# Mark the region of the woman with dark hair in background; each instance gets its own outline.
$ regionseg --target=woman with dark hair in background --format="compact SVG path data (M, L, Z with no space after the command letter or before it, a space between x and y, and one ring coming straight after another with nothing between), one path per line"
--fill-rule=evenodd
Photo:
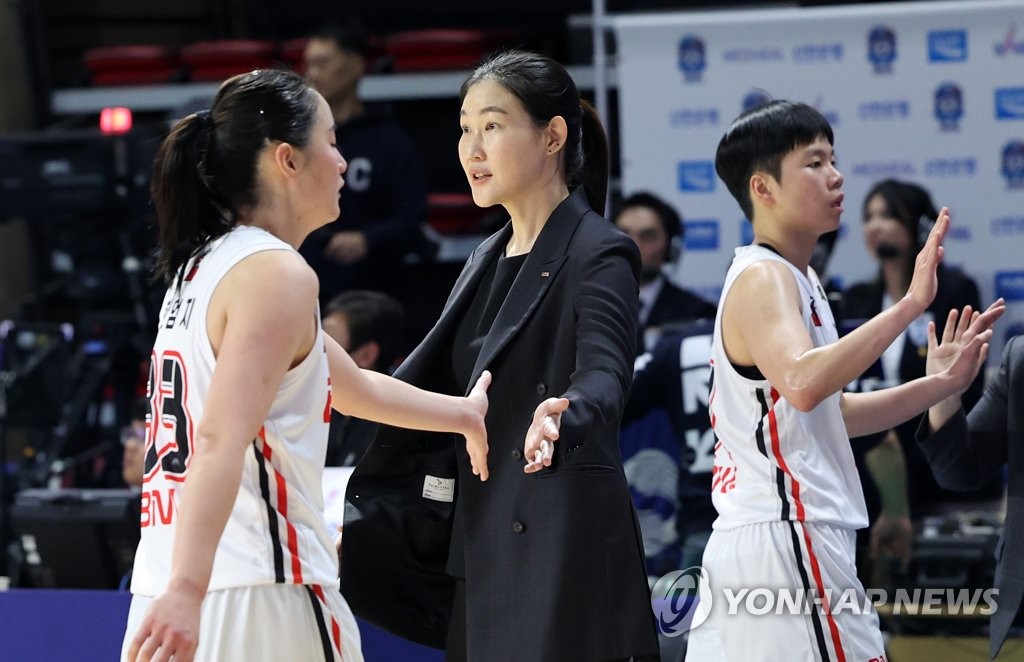
M599 120L564 68L546 56L511 50L485 60L461 87L459 156L478 206L503 205L511 220L472 253L435 327L395 374L413 385L462 394L485 368L494 374L487 420L489 481L473 480L467 455L445 435L422 435L383 427L349 481L347 518L342 543L342 589L358 615L406 638L447 650L447 660L536 661L657 659L658 649L640 537L618 449L618 428L632 375L638 313L639 254L635 243L603 217L608 174L607 142Z
M865 495L873 523L870 541L861 541L861 546L870 548L871 559L860 558L862 578L876 586L887 581L888 562L895 561L905 570L910 558L912 535L911 519L948 511L952 502L998 498L1000 487L995 480L989 489L965 495L939 488L914 440L917 417L888 432L854 440L854 448L861 454L875 484L865 483ZM917 184L889 179L876 183L865 196L862 213L865 246L880 266L876 278L849 287L843 298L843 314L849 325L871 318L904 297L910 284L915 257L927 238L937 211L927 190ZM967 305L979 311L980 297L976 283L960 270L943 262L937 268L938 287L936 296L924 314L919 317L890 346L875 365L854 384L851 390L869 391L901 384L925 375L928 322L935 321L940 337L950 309L962 310ZM963 395L968 408L981 396L984 370ZM873 570L864 564L871 561Z
M141 539L134 563L131 604L121 658L132 661L362 660L358 628L337 587L337 555L324 518L321 481L331 408L367 419L466 435L472 461L486 477L486 375L466 399L426 393L384 375L358 369L349 356L321 330L316 276L295 249L312 230L336 218L346 163L336 149L329 105L297 75L285 71L259 70L225 81L209 110L186 117L169 133L156 158L152 192L160 231L158 270L168 283L152 355L141 508Z

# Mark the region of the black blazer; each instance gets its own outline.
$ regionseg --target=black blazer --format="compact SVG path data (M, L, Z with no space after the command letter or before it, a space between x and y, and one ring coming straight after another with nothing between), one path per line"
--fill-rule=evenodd
M490 479L484 484L472 475L463 438L383 427L349 481L341 563L341 588L356 615L405 638L439 648L445 645L454 580L445 573L453 508L445 496L453 478L464 516L468 659L491 662L598 660L657 654L658 648L643 558L642 541L618 451L618 429L631 378L638 309L639 255L635 243L590 209L580 188L554 210L521 269L483 345L470 384L485 368L493 372L488 417ZM472 253L435 327L396 373L396 377L425 388L451 391L451 344L457 325L489 263L498 258L512 233L508 224ZM566 396L572 403L563 416L553 466L535 474L525 475L522 447L536 405L551 396Z
M937 431L931 432L926 414L917 432L918 442L938 481L944 487L957 490L976 490L1008 465L1007 490L1007 509L1002 537L997 545L995 586L999 591L996 601L997 608L991 619L990 634L990 653L993 658L997 655L1020 608L1024 589L1024 453L1024 336L1017 336L1007 343L998 372L987 384L981 399L966 416L962 410Z

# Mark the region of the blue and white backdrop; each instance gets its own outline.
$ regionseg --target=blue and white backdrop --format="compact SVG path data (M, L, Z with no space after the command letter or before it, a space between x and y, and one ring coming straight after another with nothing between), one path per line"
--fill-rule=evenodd
M804 101L819 109L835 127L837 155L847 198L840 239L828 272L846 284L872 277L875 265L862 245L860 208L866 191L877 180L890 177L915 181L929 188L937 205L951 207L955 226L947 244L947 261L962 267L978 282L984 303L999 295L1008 298L1009 312L1000 323L991 356L998 357L1006 337L1024 331L1024 0L970 0L815 8L650 14L614 17L618 43L618 79L623 193L650 189L679 208L686 221L685 254L672 277L716 301L734 246L751 241L750 227L714 171L713 160L719 138L734 117L766 96Z

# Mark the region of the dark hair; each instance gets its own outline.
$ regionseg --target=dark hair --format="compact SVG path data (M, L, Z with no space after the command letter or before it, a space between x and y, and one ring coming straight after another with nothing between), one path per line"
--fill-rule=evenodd
M616 218L628 209L636 207L642 207L647 208L654 212L669 240L679 236L681 240L684 236L684 228L681 217L674 207L652 193L644 191L632 194L623 201L620 207Z
M867 220L867 209L869 201L876 196L880 196L884 201L890 215L907 228L917 249L910 256L911 261L916 258L916 253L923 245L938 213L928 191L917 184L890 179L875 183L864 197L862 212L863 220Z
M349 349L353 350L371 341L377 342L380 350L374 369L383 372L392 366L399 354L405 326L405 315L402 305L395 299L381 292L365 290L351 290L338 295L327 304L324 310L324 317L337 313L344 313L349 333Z
M744 112L735 119L722 137L717 148L715 164L716 171L740 206L747 218L752 220L753 208L749 191L750 177L757 172L765 172L777 180L781 179L781 160L796 147L812 144L820 136L833 145L834 137L830 124L819 112L807 104L783 100L774 100Z
M322 27L310 35L311 39L330 41L340 50L364 56L370 53L370 41L368 33L363 23L358 18L351 18L343 22L329 24Z
M520 50L507 50L493 54L484 60L462 84L460 94L460 103L473 85L486 80L493 80L500 84L517 98L538 127L544 127L554 116L562 116L568 127L564 156L566 182L570 188L583 187L591 207L600 214L604 213L607 193L609 162L607 139L599 118L593 107L580 97L576 85L564 67L550 57Z
M260 152L269 141L283 141L302 149L307 145L316 117L316 95L300 75L285 70L258 70L228 79L219 89L210 110L189 115L177 123L163 142L155 159L152 189L153 200L159 227L159 248L155 271L169 283L190 258L201 253L209 241L228 232L237 222L240 215L258 203L257 164Z

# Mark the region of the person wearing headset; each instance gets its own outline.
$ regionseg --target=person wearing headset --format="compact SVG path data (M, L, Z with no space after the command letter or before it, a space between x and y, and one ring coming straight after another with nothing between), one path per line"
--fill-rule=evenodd
M640 340L637 353L652 349L665 326L681 326L696 319L715 318L716 306L695 294L672 283L666 275L664 268L677 262L681 256L684 231L682 220L677 211L662 199L648 192L636 192L625 199L614 219L615 225L637 243L641 253L642 265L640 281Z
M875 585L891 581L890 569L906 570L911 557L912 529L911 520L998 499L1002 491L998 479L971 493L959 493L941 488L936 482L914 438L917 418L884 433L852 440L856 451L862 453L875 485L864 484L869 512L879 513L868 539L860 540L860 570ZM879 266L875 278L850 286L842 298L846 327L852 328L902 299L910 284L915 257L927 238L937 212L928 191L915 183L890 179L877 182L866 194L863 204L863 234L865 246ZM911 381L925 374L929 322L935 322L940 338L950 309L962 310L967 305L979 311L980 299L977 284L961 270L944 262L937 269L938 291L930 307L897 338L870 369L848 387L849 391L871 391ZM983 386L983 370L963 395L967 408L979 400Z

